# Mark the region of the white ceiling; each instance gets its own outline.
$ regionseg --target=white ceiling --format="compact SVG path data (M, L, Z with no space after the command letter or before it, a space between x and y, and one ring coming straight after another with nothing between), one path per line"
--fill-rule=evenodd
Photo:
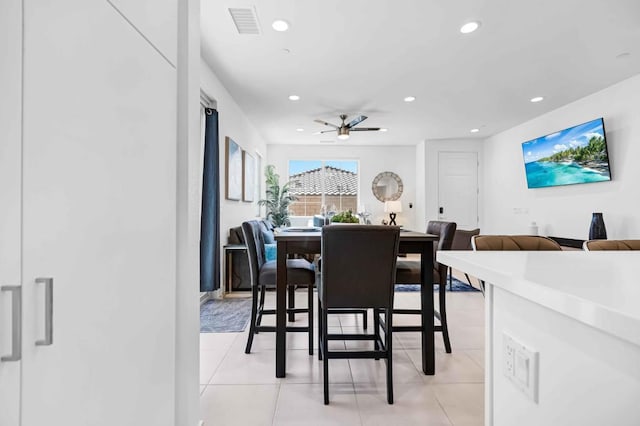
M353 132L349 140L338 144L361 145L411 145L426 139L485 137L516 125L606 87L640 72L640 0L299 0L263 0L250 3L238 0L201 0L202 56L268 143L317 144L322 140L335 140L335 133L321 136L311 134L324 128L312 120L317 118L338 124L338 114L364 114L370 118L359 126L389 128L388 132ZM254 4L261 27L261 35L239 35L228 11L229 7L250 7ZM470 20L481 20L482 26L475 33L464 35L459 32L460 26ZM280 34L271 28L272 21L278 17L291 23L289 31ZM545 96L541 103L528 102L533 96ZM302 97L297 103L287 100L292 93ZM411 94L418 100L406 104L402 99ZM471 128L480 128L480 133L470 134ZM631 54L617 59L623 51Z

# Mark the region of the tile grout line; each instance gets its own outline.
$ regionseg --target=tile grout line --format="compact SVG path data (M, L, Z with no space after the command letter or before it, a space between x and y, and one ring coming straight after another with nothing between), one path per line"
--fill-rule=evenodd
M230 344L225 354L219 362L210 377L209 377L205 386L211 385L211 381L218 371L220 367L229 355L232 349L233 345L238 338L241 333L238 333L231 343Z
M272 426L276 426L276 417L281 390L282 386L282 382L280 382L276 385L278 385L278 389L277 393L273 410L272 421Z

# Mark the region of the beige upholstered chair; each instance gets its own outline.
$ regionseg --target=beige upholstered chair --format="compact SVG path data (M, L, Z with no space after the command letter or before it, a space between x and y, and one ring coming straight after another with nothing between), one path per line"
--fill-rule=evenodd
M559 244L555 241L547 237L526 235L479 235L472 237L472 246L474 250L479 251L483 250L486 251L558 251L562 250Z
M621 251L636 250L640 250L640 240L590 240L583 243L583 249L586 251L599 251L608 250Z
M477 235L472 237L471 243L474 251L562 251L561 246L555 241L547 237L526 235ZM485 282L480 280L481 289L484 295Z

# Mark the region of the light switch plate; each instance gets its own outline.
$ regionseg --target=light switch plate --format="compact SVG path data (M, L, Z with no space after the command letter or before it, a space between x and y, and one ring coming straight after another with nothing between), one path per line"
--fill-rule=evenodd
M532 349L517 341L505 332L503 332L503 373L513 384L532 400L537 403L538 399L539 365L539 352Z

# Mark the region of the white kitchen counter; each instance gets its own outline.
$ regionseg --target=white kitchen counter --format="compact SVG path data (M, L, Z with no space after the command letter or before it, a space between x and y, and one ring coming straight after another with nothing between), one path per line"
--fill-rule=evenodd
M485 426L528 426L551 425L565 426L640 425L640 289L640 252L595 252L439 251L437 261L486 281L485 315ZM513 362L524 357L529 360L525 362ZM509 347L516 347L516 358ZM456 352L456 342L452 339L452 347ZM449 326L455 325L449 317Z
M439 251L437 255L438 261L547 308L640 346L640 252L540 252L496 251L471 252L467 251Z

